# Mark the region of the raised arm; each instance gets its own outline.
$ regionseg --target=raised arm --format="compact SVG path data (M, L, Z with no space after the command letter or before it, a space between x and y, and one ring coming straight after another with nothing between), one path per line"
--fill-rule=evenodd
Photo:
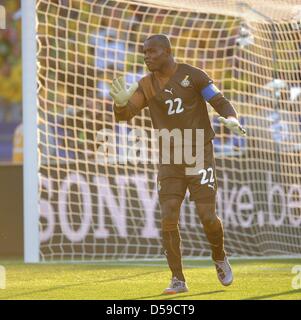
M114 112L116 121L127 121L131 119L143 109L146 105L146 100L142 90L139 86L137 82L131 85L129 89L126 89L125 81L123 77L119 77L118 79L114 79L111 86L110 94L114 101Z

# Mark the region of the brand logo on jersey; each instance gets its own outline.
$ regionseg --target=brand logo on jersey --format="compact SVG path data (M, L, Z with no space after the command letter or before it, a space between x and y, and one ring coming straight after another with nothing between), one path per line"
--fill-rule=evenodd
M190 81L188 79L189 75L185 75L187 76L181 81L181 86L186 88L190 85Z
M171 90L166 89L163 91L170 93L172 95L173 95L173 91L172 93L173 88L169 89Z

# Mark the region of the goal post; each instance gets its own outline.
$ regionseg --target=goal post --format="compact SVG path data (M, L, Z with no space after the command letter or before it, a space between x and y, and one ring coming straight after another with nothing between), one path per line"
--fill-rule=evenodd
M35 263L39 262L40 251L39 228L39 210L38 173L39 169L38 164L38 128L37 123L38 115L37 92L37 57L36 34L36 0L22 0L21 4L22 16L22 40L23 88L23 127L24 137L23 152L24 156L23 169L23 189L24 217L24 261L27 263Z
M23 71L24 105L24 175L25 261L87 261L161 258L160 219L156 177L157 169L150 156L155 150L149 113L146 108L129 123L116 123L108 85L116 76L127 75L127 84L139 80L147 71L144 65L142 49L144 39L155 33L164 33L170 37L174 55L178 62L191 64L205 70L224 94L235 106L248 133L246 138L237 137L218 124L217 115L208 107L216 135L214 142L218 183L217 212L224 222L226 250L233 256L300 256L301 238L301 110L300 57L301 11L299 1L220 0L212 1L192 0L188 1L154 0L135 1L95 0L27 0L22 2L23 26ZM205 257L210 255L210 249L193 205L186 196L181 208L180 225L183 255L189 257ZM105 157L109 151L112 158Z

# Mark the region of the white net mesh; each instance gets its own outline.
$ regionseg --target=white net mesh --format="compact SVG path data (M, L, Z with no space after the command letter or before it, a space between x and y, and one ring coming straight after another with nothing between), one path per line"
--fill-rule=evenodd
M127 74L127 83L140 79L147 71L144 67L142 49L144 39L153 33L164 33L170 37L176 60L202 68L214 79L216 84L235 106L248 132L246 140L232 135L217 124L216 115L210 110L216 134L214 143L219 186L217 209L224 222L226 250L233 255L257 255L299 254L301 242L301 171L300 167L301 133L301 66L300 62L301 44L300 1L244 1L243 5L234 1L147 1L37 0L37 38L39 46L38 61L39 94L40 208L41 243L40 252L42 260L88 260L161 257L160 216L156 186L156 166L149 164L99 164L98 156L104 145L102 133L105 129L111 139L106 145L110 147L115 143L120 155L125 138L133 128L142 128L149 134L152 126L147 108L127 126L115 123L112 110L112 102L108 92L109 84L114 77ZM192 204L186 198L183 203L180 221L183 255L188 256L209 256L210 250Z

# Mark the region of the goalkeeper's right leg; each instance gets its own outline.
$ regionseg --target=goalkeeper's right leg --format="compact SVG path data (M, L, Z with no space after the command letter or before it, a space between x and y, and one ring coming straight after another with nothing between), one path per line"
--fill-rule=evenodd
M167 259L168 264L172 274L172 279L170 287L166 288L163 293L175 293L184 292L188 291L185 281L182 265L181 244L181 240L178 225L179 216L182 200L178 199L171 199L163 201L161 204L162 218L162 238L164 253Z
M169 286L162 292L165 294L174 294L179 293L188 292L188 288L185 281L181 281L179 280L175 277L173 277Z

